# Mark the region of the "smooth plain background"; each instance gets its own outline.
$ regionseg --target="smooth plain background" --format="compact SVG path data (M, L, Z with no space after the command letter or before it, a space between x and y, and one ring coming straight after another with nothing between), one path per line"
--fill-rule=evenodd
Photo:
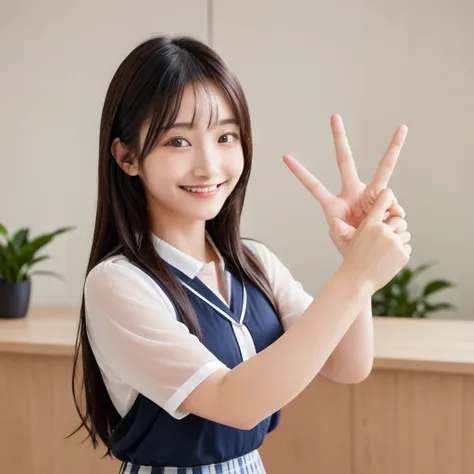
M251 107L255 145L254 166L243 222L243 234L263 240L314 295L341 261L328 237L326 223L319 206L283 165L281 155L290 151L335 193L340 186L328 117L336 111L342 115L361 178L369 181L395 130L400 122L409 125L409 136L390 185L407 212L413 247L411 266L432 261L439 263L419 281L441 277L458 284L433 300L448 300L458 307L457 313L439 313L437 317L474 318L474 304L470 296L474 283L472 184L474 173L472 150L474 95L472 88L474 81L474 4L470 0L438 1L416 0L409 2L335 0L331 2L312 1L148 0L133 3L121 0L71 2L19 0L0 0L0 220L10 231L27 225L35 235L71 224L78 229L60 237L44 251L54 258L40 267L66 276L66 284L49 277L34 278L32 305L79 306L95 218L99 122L106 89L119 63L138 43L155 34L190 34L214 46L240 77Z

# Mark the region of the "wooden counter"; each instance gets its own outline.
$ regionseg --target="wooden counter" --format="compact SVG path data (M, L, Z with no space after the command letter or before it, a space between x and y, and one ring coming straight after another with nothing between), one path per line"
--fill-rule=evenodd
M33 308L26 317L21 319L0 319L0 353L30 354L64 356L72 356L74 352L75 342L79 318L79 310L68 308Z
M396 318L374 317L375 335L375 368L384 369L422 370L427 371L474 374L474 321ZM65 308L34 308L26 318L15 320L0 320L0 353L35 354L65 356L73 356L78 320L78 310Z
M318 473L341 474L474 474L474 321L418 320L399 318L374 318L376 344L374 370L367 380L357 385L340 385L319 377L296 399L284 408L280 428L270 435L261 450L269 474ZM79 445L84 433L63 440L78 424L70 393L70 376L79 310L58 308L35 308L22 320L0 320L0 456L3 472L37 474L105 474L118 472L119 464L114 460L99 460L102 452L95 452L86 444Z

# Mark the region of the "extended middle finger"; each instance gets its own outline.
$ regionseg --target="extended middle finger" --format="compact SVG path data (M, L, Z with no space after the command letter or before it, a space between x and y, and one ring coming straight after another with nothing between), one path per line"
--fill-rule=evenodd
M355 164L341 117L337 114L334 114L331 118L331 129L333 134L337 163L342 182L342 192L348 192L357 189L359 182L360 182Z

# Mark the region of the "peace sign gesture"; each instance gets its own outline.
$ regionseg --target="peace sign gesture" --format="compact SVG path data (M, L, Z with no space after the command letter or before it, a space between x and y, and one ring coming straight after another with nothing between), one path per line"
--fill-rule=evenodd
M407 128L404 124L398 127L386 152L380 161L372 181L366 185L359 180L355 164L345 132L342 120L338 114L331 116L331 127L334 139L337 162L342 181L342 191L336 196L330 193L325 186L302 165L288 154L283 157L285 163L289 168L321 205L330 226L330 234L333 239L340 239L342 234L348 241L370 211L379 193L386 188L394 169L407 135ZM393 228L399 227L405 213L394 197L392 205L389 209L390 217ZM400 229L402 231L406 230L406 223L403 223ZM335 242L340 251L339 244Z

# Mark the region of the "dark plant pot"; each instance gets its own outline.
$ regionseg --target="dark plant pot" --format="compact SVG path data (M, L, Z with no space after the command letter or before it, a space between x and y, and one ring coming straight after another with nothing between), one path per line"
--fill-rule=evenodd
M16 283L8 283L0 280L0 318L8 319L25 317L28 311L30 299L31 287L31 280L26 280Z

